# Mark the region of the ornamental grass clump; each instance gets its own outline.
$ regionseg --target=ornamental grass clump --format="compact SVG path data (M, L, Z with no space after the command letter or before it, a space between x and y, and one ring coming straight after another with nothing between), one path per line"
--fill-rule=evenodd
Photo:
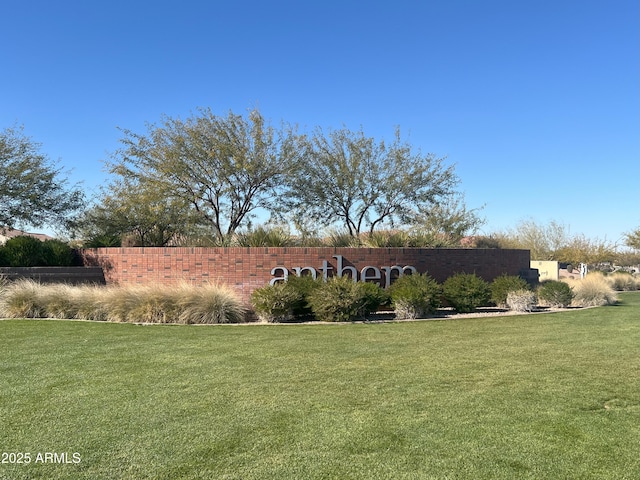
M435 280L425 273L425 274L404 275L396 280L390 287L390 295L393 308L398 319L410 319L423 318L431 314L435 313L440 305L441 287Z
M241 323L245 321L246 310L238 296L232 288L224 285L210 284L198 287L183 287L177 300L177 306L179 310L178 323L189 324L214 324Z
M127 322L154 323L175 323L179 316L180 311L178 303L183 291L187 289L183 286L174 286L170 287L166 286L135 286L128 288L128 303L125 317Z
M130 318L129 313L136 307L137 303L140 299L139 293L142 287L138 286L111 286L105 288L101 295L97 297L97 303L96 307L105 312L106 321L119 323L131 321L136 322Z
M625 272L615 272L605 277L611 286L615 291L632 291L640 289L640 279L635 277L631 273Z
M495 278L490 284L491 294L491 301L501 308L509 308L507 300L508 296L511 292L516 292L530 289L528 283L520 277L504 274Z
M488 305L491 298L491 292L489 284L483 279L475 274L470 274L460 273L448 278L443 285L443 295L446 301L459 313L469 313L473 312L479 307Z
M564 282L552 280L548 280L541 283L537 290L537 296L539 301L542 305L554 308L566 308L571 305L574 295L573 290L570 285Z
M73 286L62 284L51 284L43 285L31 280L22 280L9 284L0 291L0 317L11 318L41 318L78 319L100 321L142 323L236 323L244 321L245 309L237 295L230 287L215 285L199 287L183 285L179 286L162 286L144 285L103 287L99 286Z
M71 318L94 321L107 321L109 305L103 301L103 297L108 291L110 287L99 286L95 285L80 285L69 289L70 298L76 311L75 316Z
M76 296L74 292L78 288L65 284L51 284L49 285L40 285L37 294L44 310L44 316L48 318L63 319L76 319L78 310L76 303Z
M599 273L590 273L584 278L571 282L575 295L573 299L573 305L581 307L585 307L611 305L616 304L618 300L617 295L603 274Z
M46 317L46 310L41 293L41 285L35 281L26 279L7 284L3 289L0 301L0 317L7 318L42 318Z
M232 239L232 245L242 247L286 247L295 245L295 239L284 227L271 227L260 226L243 232L237 232Z

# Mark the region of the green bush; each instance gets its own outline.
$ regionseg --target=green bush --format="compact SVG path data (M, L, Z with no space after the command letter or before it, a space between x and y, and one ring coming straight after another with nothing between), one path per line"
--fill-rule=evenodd
M370 288L361 282L354 282L350 277L332 277L326 282L322 283L309 294L308 301L313 313L318 320L332 322L351 321L364 318L369 313L375 310Z
M506 300L506 306L511 310L519 312L530 312L535 308L536 302L536 296L530 289L523 289L508 292Z
M308 302L308 299L313 291L322 285L323 281L320 279L315 279L310 275L304 275L300 277L290 275L288 278L286 283L288 288L292 289L296 294L299 300L293 304L293 315L296 317L312 315L312 310Z
M7 240L3 248L6 260L9 266L14 267L27 267L40 266L44 264L43 250L41 241L35 238L27 236L18 236Z
M55 239L47 240L43 242L34 237L26 236L20 236L8 239L4 246L0 247L0 266L23 267L48 266L70 266L78 264L76 256L73 249L65 242Z
M302 305L306 303L304 295L301 290L295 288L288 282L283 282L272 285L268 285L254 290L251 296L251 302L255 312L260 320L268 322L283 322L292 320L298 312L302 310Z
M490 284L475 274L460 273L448 278L443 285L443 295L446 301L459 313L469 313L475 311L478 307L490 304L491 296Z
M503 274L493 280L490 285L491 293L491 301L500 307L508 307L507 300L509 293L524 290L529 290L529 286L527 282L520 277Z
M550 280L542 282L537 291L537 297L542 304L555 308L565 308L571 305L574 295L572 288L566 283L559 281Z
M381 305L384 305L388 303L390 299L388 292L375 283L367 282L359 282L358 287L363 293L365 301L364 307L365 315L377 311Z
M43 263L47 266L72 266L78 264L77 258L73 249L65 242L55 239L51 239L49 240L45 240L41 245Z
M440 304L441 288L438 283L426 274L404 275L397 279L390 287L390 293L391 299L397 318L404 319L410 319L421 318L436 311Z

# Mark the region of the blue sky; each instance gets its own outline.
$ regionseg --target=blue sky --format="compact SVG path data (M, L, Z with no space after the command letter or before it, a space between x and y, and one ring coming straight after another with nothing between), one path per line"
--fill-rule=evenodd
M244 112L255 106L276 125L282 120L304 128L362 128L367 135L390 140L397 125L413 146L454 163L469 207L484 206L482 234L508 230L527 218L543 224L553 220L567 225L571 233L613 242L640 224L640 7L637 0L566 0L522 2L502 0L394 1L194 1L90 1L6 0L0 16L1 73L0 78L0 129L23 124L26 134L42 144L42 151L72 171L70 180L82 182L89 195L107 181L102 162L118 148L122 128L144 133L146 123L157 123L162 115L185 118L204 106L221 115Z

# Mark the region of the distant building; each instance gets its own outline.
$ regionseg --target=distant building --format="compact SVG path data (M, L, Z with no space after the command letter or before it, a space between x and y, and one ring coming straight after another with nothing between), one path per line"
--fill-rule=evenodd
M542 261L532 260L530 263L530 267L533 269L537 269L539 274L539 281L552 280L559 281L559 262L555 261Z
M8 240L15 237L22 236L29 236L38 239L42 241L48 240L54 238L48 235L39 233L33 233L15 229L9 228L0 228L0 245L3 245Z

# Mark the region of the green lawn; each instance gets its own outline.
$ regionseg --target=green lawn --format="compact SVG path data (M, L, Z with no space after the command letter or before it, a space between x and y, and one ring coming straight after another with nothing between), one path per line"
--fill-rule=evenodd
M621 293L622 305L549 314L492 318L377 324L201 326L149 326L44 320L0 320L0 451L30 453L31 464L0 464L0 479L367 479L640 479L640 293ZM36 462L38 453L68 453L67 463Z

